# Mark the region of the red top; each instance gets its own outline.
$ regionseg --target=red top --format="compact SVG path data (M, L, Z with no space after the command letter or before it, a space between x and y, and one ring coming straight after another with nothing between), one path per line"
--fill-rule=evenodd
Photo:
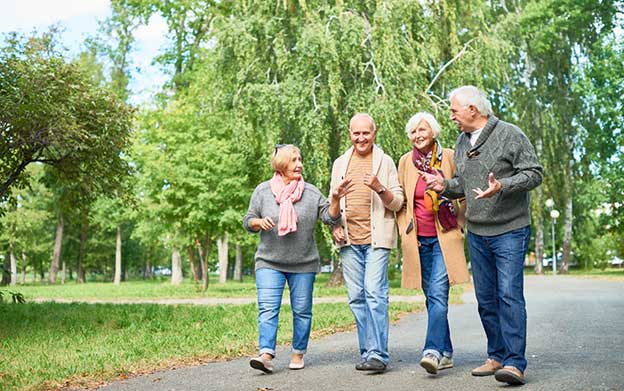
M418 236L431 237L437 237L437 232L435 224L435 214L425 209L424 200L424 196L426 189L426 182L419 176L416 186L414 197L414 215L417 226L417 232Z

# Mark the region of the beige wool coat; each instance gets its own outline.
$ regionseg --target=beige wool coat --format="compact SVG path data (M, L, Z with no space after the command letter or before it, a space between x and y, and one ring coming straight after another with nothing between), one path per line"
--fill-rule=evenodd
M401 240L401 246L403 255L402 288L422 289L421 272L421 265L419 253L419 243L417 237L417 225L415 221L413 204L415 189L419 174L412 161L412 150L401 157L398 170L399 181L405 192L405 203L403 207L397 214L397 223ZM439 221L436 216L436 226L438 238L446 267L450 285L464 283L470 280L464 252L464 239L463 228L465 221L465 202L461 202L455 206L458 213L458 221L460 228L445 232L443 231ZM454 175L455 169L453 158L453 150L444 148L442 154L442 162L441 169L445 178L450 178ZM411 221L414 228L408 233L405 232Z

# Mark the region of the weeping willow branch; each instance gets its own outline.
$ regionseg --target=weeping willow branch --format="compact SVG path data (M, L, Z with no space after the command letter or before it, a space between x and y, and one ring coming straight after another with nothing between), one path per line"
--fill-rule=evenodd
M441 75L449 66L460 58L464 56L469 46L475 39L475 37L467 42L466 43L457 55L450 60L443 66L442 66L433 79L427 87L424 92L425 94L430 90L437 80Z
M382 83L377 73L377 70L374 61L374 55L372 37L371 30L371 26L368 20L364 14L363 18L365 22L365 27L366 37L362 43L363 47L365 45L369 47L370 59L365 65L365 70L371 67L373 73L374 79L376 86L376 93L378 93L379 95L380 89L385 96L385 88Z
M317 83L317 80L321 77L321 73L320 73L313 79L312 90L312 95L313 99L314 111L317 112L319 108L318 107L317 101L316 98L315 91Z

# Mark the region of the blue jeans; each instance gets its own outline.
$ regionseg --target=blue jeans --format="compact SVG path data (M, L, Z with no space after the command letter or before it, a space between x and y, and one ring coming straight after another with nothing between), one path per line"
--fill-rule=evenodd
M312 295L316 273L289 273L267 268L261 268L256 271L256 284L258 296L259 354L267 353L275 356L276 341L279 315L285 283L288 282L290 293L290 300L293 316L293 330L292 353L305 354L307 347L310 333L312 318Z
M374 248L370 245L353 245L341 247L341 257L349 304L356 320L360 354L363 361L375 358L386 364L389 362L388 345L388 330L389 326L388 309L388 290L389 290L387 269L390 250L382 248Z
M440 360L442 356L451 357L453 351L448 320L449 281L447 272L439 242L437 237L425 237L419 236L418 238L420 245L419 249L422 275L422 286L426 299L426 304L428 316L427 332L424 346L423 355L431 353Z
M487 338L487 349L488 357L509 366L513 366L524 372L528 363L525 357L527 324L526 306L523 291L523 266L529 240L530 226L526 226L500 235L492 236L481 236L468 231L468 244L479 313Z

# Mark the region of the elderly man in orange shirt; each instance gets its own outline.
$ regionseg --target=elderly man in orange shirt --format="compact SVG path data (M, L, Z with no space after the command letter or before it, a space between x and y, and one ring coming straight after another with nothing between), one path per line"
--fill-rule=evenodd
M354 367L358 370L381 372L385 371L389 362L388 345L388 260L391 249L397 246L397 233L395 225L395 212L400 210L403 205L404 195L398 180L397 170L392 158L387 155L374 143L377 131L375 123L370 114L358 113L351 118L349 129L352 146L334 162L332 170L331 187L335 188L346 178L350 178L354 190L340 201L342 217L341 225L334 227L334 238L340 250L344 276L348 293L349 304L356 320L360 354L360 362Z

